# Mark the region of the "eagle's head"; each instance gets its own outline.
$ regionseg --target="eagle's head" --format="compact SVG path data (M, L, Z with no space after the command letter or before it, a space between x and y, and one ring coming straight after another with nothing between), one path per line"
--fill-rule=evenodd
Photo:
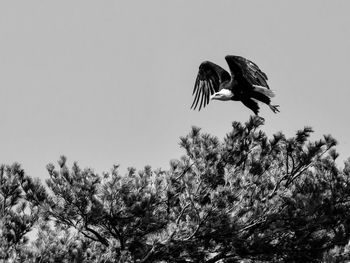
M210 98L212 100L220 100L224 101L231 100L232 96L233 98L233 92L232 94L231 90L227 89L221 89L220 91L213 94Z

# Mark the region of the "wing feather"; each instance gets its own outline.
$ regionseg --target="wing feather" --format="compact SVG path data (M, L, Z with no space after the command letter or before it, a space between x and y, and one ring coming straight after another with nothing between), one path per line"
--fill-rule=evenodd
M198 103L198 99L200 98L200 89L197 89L196 92L196 94L193 102L191 106L191 108Z
M199 111L201 109L205 95L205 93L202 97L201 95L200 105L199 106Z
M257 85L265 87L269 89L268 83L267 82L268 78L266 74L253 62L245 58L238 56L227 55L225 58L229 66L231 73L232 77L233 75L237 81L241 81L243 80L247 81L252 85Z
M193 90L192 95L194 95L196 91L196 86L194 86ZM199 76L197 75L195 83L197 83L199 79Z
M220 85L223 81L230 80L231 76L228 72L219 66L214 63L208 61L204 61L206 62L201 63L196 79L192 95L196 94L195 95L191 108L196 109L200 101L199 107L199 111L202 107L205 107L209 103L210 97L214 93L219 91Z

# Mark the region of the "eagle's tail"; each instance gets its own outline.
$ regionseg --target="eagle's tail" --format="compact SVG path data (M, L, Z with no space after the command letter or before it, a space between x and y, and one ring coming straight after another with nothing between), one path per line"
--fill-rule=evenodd
M275 113L279 112L278 105L271 105L271 98L275 95L273 91L265 87L256 85L253 85L252 99L254 99L262 102L268 105L273 112Z

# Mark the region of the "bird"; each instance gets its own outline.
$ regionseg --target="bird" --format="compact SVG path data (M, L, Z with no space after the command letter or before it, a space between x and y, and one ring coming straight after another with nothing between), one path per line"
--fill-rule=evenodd
M240 101L257 115L258 115L260 107L259 108L258 102L262 102L269 106L271 110L275 113L279 112L278 105L271 105L271 98L274 97L274 93L269 87L267 82L268 78L266 74L253 62L241 56L228 55L224 57L230 69L230 74L224 69L218 65L209 61L205 61L200 64L192 94L194 98L191 109L195 110L198 106L199 111L207 105L208 105L211 100L230 101Z

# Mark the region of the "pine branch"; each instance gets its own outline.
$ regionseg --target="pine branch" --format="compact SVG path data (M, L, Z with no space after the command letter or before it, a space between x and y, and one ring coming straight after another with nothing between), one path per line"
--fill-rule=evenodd
M102 243L103 244L108 247L109 246L109 242L96 231L90 228L89 228L86 224L85 229L93 234L97 237L98 241Z
M176 223L176 227L178 227L179 222L185 211L189 206L191 204L187 204L186 207L185 205L177 218L176 222L174 223ZM176 229L175 229L170 236L166 243L169 243L173 237L176 231Z

